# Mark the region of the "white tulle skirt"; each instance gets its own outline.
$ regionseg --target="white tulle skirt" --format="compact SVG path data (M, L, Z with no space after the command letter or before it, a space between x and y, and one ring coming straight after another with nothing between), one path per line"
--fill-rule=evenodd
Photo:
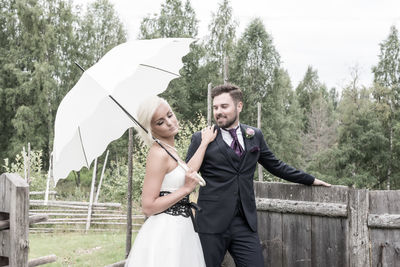
M194 230L191 219L181 216L175 216L162 213L148 218L142 226L135 240L125 265L127 267L206 267L201 245L198 235Z

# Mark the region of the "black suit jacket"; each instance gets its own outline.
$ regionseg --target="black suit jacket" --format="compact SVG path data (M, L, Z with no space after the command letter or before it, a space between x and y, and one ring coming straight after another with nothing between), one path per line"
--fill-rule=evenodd
M292 167L277 159L269 149L265 141L262 133L259 129L242 124L240 124L245 146L245 152L240 159L225 142L222 137L220 129L217 128L218 132L216 139L208 146L200 169L200 173L207 183L206 187L201 187L199 191L198 204L203 210L196 213L196 219L199 229L199 233L222 233L227 229L235 213L238 200L242 205L244 214L249 225L253 231L257 231L257 215L253 182L257 162L274 175L289 181L309 185L313 183L314 177ZM189 161L197 149L201 142L201 133L197 132L192 136L192 140L188 150L186 161ZM247 127L253 129L256 134L249 138L245 136Z

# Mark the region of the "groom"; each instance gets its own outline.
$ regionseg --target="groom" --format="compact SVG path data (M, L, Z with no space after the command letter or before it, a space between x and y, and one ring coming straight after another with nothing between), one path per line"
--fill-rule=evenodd
M229 251L235 262L236 266L245 266L258 267L265 266L257 230L257 215L253 184L253 176L256 168L257 162L274 175L289 181L309 185L318 185L331 186L326 183L315 178L311 175L292 167L277 159L269 149L260 130L256 128L239 123L239 116L243 106L243 98L240 88L231 84L217 86L212 89L213 111L218 133L216 138L207 148L200 170L202 176L207 182L206 186L200 188L198 200L198 204L203 210L195 215L199 234L207 267L220 267L227 250ZM193 136L187 155L186 162L192 157L201 141L201 133L197 131Z

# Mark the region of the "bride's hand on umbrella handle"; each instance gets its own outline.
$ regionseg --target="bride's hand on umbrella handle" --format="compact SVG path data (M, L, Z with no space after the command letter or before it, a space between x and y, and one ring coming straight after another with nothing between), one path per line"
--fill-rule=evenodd
M198 183L198 178L197 180L196 173L193 171L190 170L185 173L185 182L183 186L187 191L187 193L191 193L196 187Z
M205 186L206 184L205 180L196 172L193 171L198 183L201 185L199 186ZM186 172L191 171L188 166L184 163L183 163L178 160L178 165L180 165Z

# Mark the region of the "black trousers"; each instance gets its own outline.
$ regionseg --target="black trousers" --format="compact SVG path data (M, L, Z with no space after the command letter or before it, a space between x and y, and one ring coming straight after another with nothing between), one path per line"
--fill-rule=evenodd
M264 261L258 233L251 230L244 216L240 206L238 206L236 214L227 230L223 233L219 234L211 234L199 233L201 243L206 264L207 267L220 267L223 261L226 251L229 251L236 264L236 267L264 267Z

